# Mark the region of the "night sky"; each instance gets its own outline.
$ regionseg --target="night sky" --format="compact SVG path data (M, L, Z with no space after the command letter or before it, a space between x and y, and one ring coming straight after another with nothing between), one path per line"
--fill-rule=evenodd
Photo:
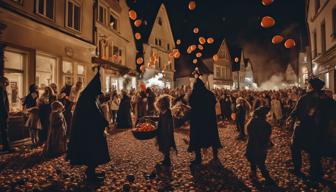
M217 51L222 40L225 38L231 48L238 47L243 48L245 57L249 57L252 62L254 71L257 73L260 81L266 80L272 75L280 71L284 71L288 63L292 63L295 70L296 66L296 56L298 52L306 43L305 2L305 0L274 0L273 4L266 7L262 5L261 0L196 0L197 6L195 10L191 11L188 8L189 0L128 0L128 4L130 8L136 10L140 18L147 22L147 25L143 25L140 29L133 27L134 31L140 31L144 37L144 41L146 41L161 3L164 3L167 9L170 22L175 40L182 39L182 44L177 47L187 59L177 60L176 66L177 70L183 70L185 64L192 65L191 61L194 56L187 56L186 50L189 45L196 44L199 36L212 37L215 39L215 43L205 47L202 58L212 57ZM297 46L292 49L288 49L284 48L283 44L273 45L271 41L272 37L277 34L281 34L286 38L292 38L296 40ZM270 29L265 29L260 26L260 21L263 16L272 16L276 21L276 25ZM200 29L199 34L195 35L193 31L194 26ZM142 42L137 42L137 47L141 52L141 46Z

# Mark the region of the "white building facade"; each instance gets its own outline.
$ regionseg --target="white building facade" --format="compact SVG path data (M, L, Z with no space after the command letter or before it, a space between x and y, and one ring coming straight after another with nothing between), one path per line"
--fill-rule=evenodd
M324 80L326 84L326 88L332 90L335 94L335 85L336 78L335 74L336 68L336 1L332 0L307 0L307 22L309 26L309 31L310 41L312 56L312 64L313 74Z

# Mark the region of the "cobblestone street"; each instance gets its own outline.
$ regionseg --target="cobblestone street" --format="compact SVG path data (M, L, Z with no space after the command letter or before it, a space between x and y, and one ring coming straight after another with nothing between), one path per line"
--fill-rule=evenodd
M135 140L130 131L121 131L108 136L109 149L112 162L98 168L100 172L105 172L105 180L103 186L86 186L84 180L84 173L85 167L70 167L69 163L64 160L64 156L50 160L41 159L41 149L28 149L12 154L4 154L0 156L0 191L119 191L255 191L259 190L264 191L334 191L332 182L317 185L313 185L307 180L298 178L288 170L292 165L289 150L289 139L288 134L278 129L274 129L272 139L274 145L269 154L267 161L268 169L279 187L266 187L263 182L258 186L252 184L248 177L249 167L244 155L245 142L235 141L236 132L233 127L219 128L222 143L224 147L220 152L220 162L211 162L211 150L203 152L204 160L203 165L198 167L190 167L190 161L193 157L190 153L186 152L188 139L187 131L177 131L175 135L178 149L178 154L172 153L173 166L170 171L155 165L163 159L155 145L155 140L143 141ZM328 159L324 159L325 179L331 181L336 181L335 161ZM305 155L304 174L308 171L307 159Z

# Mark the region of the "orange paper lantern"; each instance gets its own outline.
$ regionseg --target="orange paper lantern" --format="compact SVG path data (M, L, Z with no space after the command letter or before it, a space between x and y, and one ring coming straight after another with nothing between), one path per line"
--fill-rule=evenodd
M272 4L273 2L273 0L262 0L262 4L265 6L268 6Z
M191 45L191 49L192 51L196 50L197 46L195 45Z
M138 32L135 33L135 38L136 40L140 40L141 38L141 34Z
M282 42L284 39L284 37L280 35L275 35L272 39L272 43L274 44L278 44Z
M200 45L197 46L199 50L203 50L204 49L203 45L198 44Z
M207 43L210 44L214 43L214 39L211 37L207 39Z
M204 45L206 41L204 37L199 37L199 43L203 45L203 43Z
M130 10L129 12L129 16L131 20L136 20L137 16L137 14L134 10Z
M193 62L195 64L196 64L198 60L197 59L193 59L192 63Z
M145 65L141 65L140 68L140 70L142 73L145 72Z
M236 56L234 60L237 64L239 62L239 58L237 57Z
M197 27L196 26L193 30L193 31L195 34L199 33L199 28Z
M179 39L177 39L176 42L177 45L180 45L181 44L181 40Z
M134 25L137 27L140 27L142 24L142 20L138 19L134 21Z
M141 65L144 61L142 57L138 57L140 58L137 58L136 63L140 65L140 63Z
M296 46L296 44L295 40L291 39L289 39L285 41L284 46L289 49L290 48L292 48Z
M197 58L200 58L202 55L201 51L200 53L199 51L196 55Z
M174 58L176 58L176 59L180 57L181 54L180 53L178 49L174 54Z
M266 16L262 18L261 25L263 28L269 28L274 26L275 25L275 21L274 18L273 18L269 16Z
M190 1L188 5L189 10L194 10L196 7L196 2L194 1Z

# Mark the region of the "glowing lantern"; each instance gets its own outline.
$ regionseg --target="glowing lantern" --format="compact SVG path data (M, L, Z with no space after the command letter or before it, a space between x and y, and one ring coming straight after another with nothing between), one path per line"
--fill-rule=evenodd
M215 61L219 61L217 60L219 59L217 54L216 53L213 57L214 62Z
M135 33L135 38L136 40L140 40L141 38L141 34L138 32Z
M196 7L196 2L194 1L190 1L188 5L189 10L194 10Z
M204 49L203 45L198 44L200 45L197 46L199 50L203 50Z
M203 43L204 45L206 41L204 37L199 37L199 43L203 45Z
M137 27L140 27L142 24L142 20L138 19L134 21L134 25Z
M174 57L174 54L176 54L172 51L171 51L168 56L170 57Z
M146 85L144 83L140 83L140 89L143 91L147 90L146 89Z
M237 64L239 62L239 58L237 57L236 56L234 60Z
M199 28L197 27L196 26L193 30L193 31L195 34L199 33Z
M174 58L176 58L176 59L180 57L181 54L180 53L178 49L174 54Z
M145 72L145 65L141 65L140 68L140 70L142 73Z
M292 39L289 39L285 41L284 46L289 49L290 48L292 48L296 46L296 42Z
M192 50L190 45L187 49L187 53L190 54L192 53Z
M207 39L207 43L210 44L214 43L214 39L211 37Z
M269 28L275 25L275 21L272 17L268 16L266 16L262 18L261 25L263 28Z
M137 58L136 62L138 65L142 64L144 60L142 59L144 58L141 57Z
M195 45L191 45L191 49L192 51L196 50L197 46Z
M196 64L198 60L197 59L193 59L192 63L193 62L195 64Z
M137 16L137 14L134 10L130 10L129 13L129 15L130 19L135 20L136 20Z
M275 35L272 39L272 43L274 44L278 44L282 42L284 40L283 36L279 35Z
M201 51L200 53L199 51L196 55L197 58L200 58L202 55Z
M176 42L177 45L180 45L181 44L181 40L179 39L177 39Z
M268 6L272 4L273 2L273 0L262 0L262 4L265 6Z

